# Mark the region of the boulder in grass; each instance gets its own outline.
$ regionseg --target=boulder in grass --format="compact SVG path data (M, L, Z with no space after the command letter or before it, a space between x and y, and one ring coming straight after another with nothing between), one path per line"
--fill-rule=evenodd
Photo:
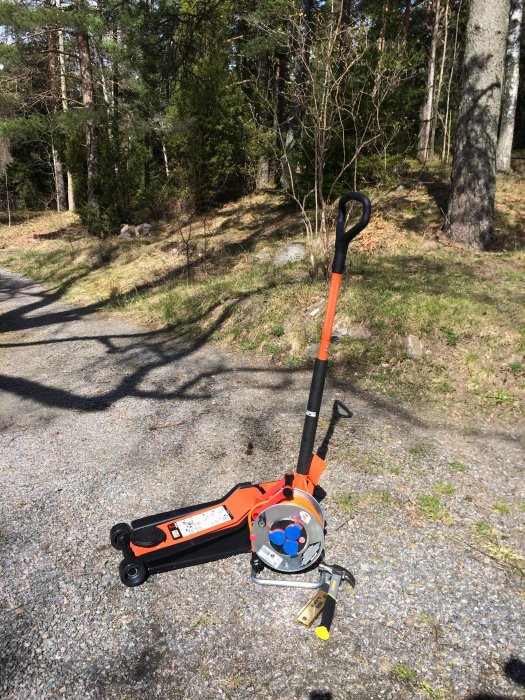
M273 260L273 266L281 266L289 263L296 262L304 259L306 255L306 250L304 245L298 242L294 242L287 245L276 254Z
M406 336L404 346L405 344L405 350L408 356L412 359L421 359L425 352L425 348L423 342L415 335L410 334Z
M126 230L127 231L123 231L117 236L118 240L130 240L132 239L132 235Z
M143 223L136 226L136 235L137 237L150 235L150 234L152 230L152 225L148 223Z
M136 230L135 226L127 224L124 224L121 226L119 238L126 239L131 238L131 237L136 235Z

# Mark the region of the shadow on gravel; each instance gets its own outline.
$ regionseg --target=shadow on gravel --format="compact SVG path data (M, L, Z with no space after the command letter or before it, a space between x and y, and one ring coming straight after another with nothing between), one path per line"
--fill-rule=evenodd
M175 363L190 356L205 345L213 334L231 315L237 306L252 293L245 291L225 305L219 298L212 309L208 308L194 319L195 323L210 315L215 310L222 306L220 313L205 333L196 341L184 344L176 326L161 330L122 334L68 335L0 344L0 348L20 348L53 344L95 342L104 345L106 354L120 356L124 367L116 376L115 385L108 391L91 396L81 395L60 387L50 386L26 377L14 377L0 373L0 390L55 408L85 412L101 412L123 399L129 397L166 401L175 399L198 400L213 398L213 390L202 385L214 377L235 372L252 374L269 372L279 380L259 387L281 392L291 386L293 374L305 372L300 368L262 368L239 366L234 368L216 367L207 371L196 372L171 391L143 388L142 384L153 371ZM52 292L37 291L39 287L29 280L0 276L0 301L27 295L35 299L12 310L0 317L0 333L22 331L54 325L62 326L83 319L104 307L105 303L101 302L82 307L67 306L45 313L47 306L59 301L70 286L83 274L69 280ZM333 387L350 392L377 410L394 415L397 420L422 429L429 427L429 422L393 401L372 394L351 383L339 384L335 379ZM457 431L470 436L488 435L486 431L475 429ZM494 437L513 442L513 437L506 432L491 432ZM126 358L133 356L134 370L126 374Z
M503 665L503 671L506 678L521 687L525 687L525 663L518 658L512 657ZM469 696L464 700L514 700L511 697L482 692L474 695Z

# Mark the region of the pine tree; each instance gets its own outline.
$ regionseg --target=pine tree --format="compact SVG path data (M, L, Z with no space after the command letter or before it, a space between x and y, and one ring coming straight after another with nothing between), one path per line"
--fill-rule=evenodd
M502 0L496 3L487 3L483 0L471 0L466 36L466 42L462 82L462 93L456 134L446 232L451 240L475 248L485 248L492 241L496 177L496 152L498 123L501 100L501 83L503 72L510 0Z

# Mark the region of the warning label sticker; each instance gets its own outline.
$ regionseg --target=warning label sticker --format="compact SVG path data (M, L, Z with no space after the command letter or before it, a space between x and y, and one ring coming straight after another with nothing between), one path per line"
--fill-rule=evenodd
M306 566L314 561L317 557L320 552L321 546L321 542L317 542L310 545L304 552L301 559L301 565Z
M258 556L266 563L270 566L276 568L283 562L283 557L280 556L275 552L265 545L263 545L257 552Z
M225 507L221 505L193 516L177 521L176 524L182 536L185 537L196 534L200 532L229 521L233 518Z

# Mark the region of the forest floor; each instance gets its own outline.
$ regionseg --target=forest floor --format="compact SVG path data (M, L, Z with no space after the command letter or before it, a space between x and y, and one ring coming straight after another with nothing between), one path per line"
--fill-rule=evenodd
M118 579L119 554L109 547L108 531L115 522L219 497L238 482L274 479L295 463L309 382L308 371L271 364L262 355L234 353L213 343L184 342L173 332L148 328L118 314L101 312L97 303L74 305L62 302L63 286L46 291L26 278L0 269L0 514L3 589L0 604L0 695L7 700L109 699L208 700L501 700L522 698L525 685L525 562L523 550L525 523L523 424L507 416L452 414L439 405L413 403L368 391L330 372L317 442L328 430L332 401L344 401L353 416L338 421L329 446L323 505L328 521L326 560L350 567L358 581L354 595L343 585L331 639L324 643L294 620L310 595L298 590L260 588L249 583L249 555L156 576L137 589L126 589ZM500 270L506 253L492 264Z
M525 396L525 158L513 161L517 172L498 180L495 245L491 251L480 253L446 245L440 230L446 205L447 172L438 169L408 172L398 187L369 192L375 209L370 225L352 246L334 328L346 333L333 345L332 368L341 380L388 397L439 406L458 416L469 410L482 415L518 417L524 414ZM181 221L174 214L157 223L152 236L127 241L90 239L74 215L67 213L19 213L13 226L0 228L0 262L41 282L54 293L69 301L123 313L152 328L170 328L190 340L207 339L247 356L262 355L275 367L306 368L311 362L307 348L319 338L327 287L324 281L311 282L306 261L282 267L273 266L270 259L287 243L302 239L301 221L277 193L250 196L197 218ZM419 349L416 357L407 348L414 339Z

